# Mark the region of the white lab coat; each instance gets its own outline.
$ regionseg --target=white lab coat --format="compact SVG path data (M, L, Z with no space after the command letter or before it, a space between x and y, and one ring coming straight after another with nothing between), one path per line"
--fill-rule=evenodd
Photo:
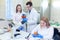
M27 32L31 33L30 32L36 27L38 21L37 21L39 16L38 12L33 8L32 8L31 12L27 14L27 20L28 18L27 25Z
M42 28L40 27L40 23L36 28L34 28L32 32L31 33L31 34L29 38L32 39L34 38L31 36L31 35L35 33L33 32L39 32L37 33L42 35L44 40L49 40L47 39L52 40L53 40L52 37L53 39L54 29L53 27L46 28L48 27Z
M21 24L22 18L22 14L27 14L24 12L20 13L15 13L13 16L13 23L15 24L16 28L17 28L22 25L23 27L24 25L24 30L26 30L25 26L26 28L26 25L25 24Z

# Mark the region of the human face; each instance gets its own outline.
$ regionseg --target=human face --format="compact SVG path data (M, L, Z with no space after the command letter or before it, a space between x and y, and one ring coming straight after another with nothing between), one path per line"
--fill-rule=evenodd
M45 23L42 19L40 22L40 26L42 27L46 27L46 21Z
M22 11L21 10L21 7L19 5L17 8L18 12Z
M31 6L30 5L26 5L27 10L31 10Z

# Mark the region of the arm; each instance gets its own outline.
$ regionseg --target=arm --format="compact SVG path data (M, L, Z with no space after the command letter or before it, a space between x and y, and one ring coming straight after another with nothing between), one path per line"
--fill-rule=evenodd
M29 24L36 24L38 21L37 22L39 14L37 13L34 14L32 14L32 15L28 21Z
M31 35L35 33L33 32L38 32L39 25L33 29L30 36L33 36Z
M33 32L37 32L37 27L35 28L34 29L31 33L29 37L29 40L34 40L34 39L32 35L33 34L35 33Z

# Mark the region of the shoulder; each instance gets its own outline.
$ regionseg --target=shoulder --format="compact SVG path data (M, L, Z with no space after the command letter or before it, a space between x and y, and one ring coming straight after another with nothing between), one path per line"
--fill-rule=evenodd
M36 9L34 8L31 9L34 11L36 11Z
M32 11L33 12L37 12L35 8L32 8L31 12Z
M31 11L34 13L32 14L39 15L36 9L34 8L33 7Z
M48 28L53 28L53 29L55 28L51 26Z
M51 26L47 29L52 30L54 31L54 27Z

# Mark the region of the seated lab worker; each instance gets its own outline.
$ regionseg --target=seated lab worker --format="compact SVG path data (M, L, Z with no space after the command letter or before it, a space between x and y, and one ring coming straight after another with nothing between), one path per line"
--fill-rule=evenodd
M26 8L28 12L27 15L27 20L28 18L27 23L27 32L31 33L31 31L36 27L38 20L37 22L39 15L35 8L33 8L33 5L31 1L28 1L26 4Z
M16 28L19 28L21 25L22 28L25 27L25 24L23 24L27 21L26 18L25 12L22 11L22 8L20 4L17 4L16 8L16 12L13 16L13 22L16 26ZM23 26L24 27L22 27L22 26ZM24 29L25 31L25 28Z
M11 30L11 29L8 24L10 23L7 21L0 21L0 34L7 33L5 32L10 32Z
M54 32L54 28L50 26L50 24L47 18L46 17L42 17L39 25L35 28L33 30L31 33L30 37L28 38L31 40L41 39L44 40L53 40L52 37L53 39Z

